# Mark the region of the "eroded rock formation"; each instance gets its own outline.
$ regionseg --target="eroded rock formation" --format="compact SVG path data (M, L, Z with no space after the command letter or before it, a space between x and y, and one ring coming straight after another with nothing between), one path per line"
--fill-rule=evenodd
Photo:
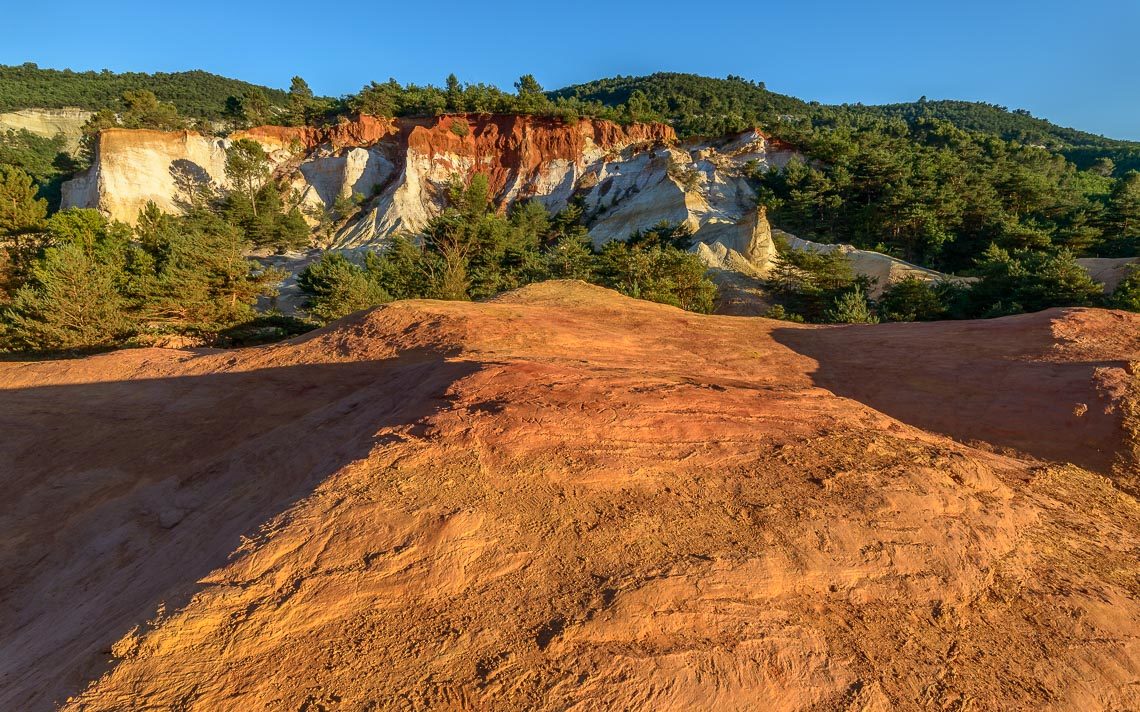
M537 199L553 212L563 209L573 197L581 197L591 237L598 246L664 222L688 224L696 236L696 250L711 267L763 277L771 267L775 252L771 228L746 175L754 170L784 166L796 151L754 130L716 140L679 142L670 127L658 124L621 125L587 118L569 124L554 118L512 115L448 115L436 117L390 119L364 116L327 127L259 127L221 139L185 132L109 130L101 134L91 170L64 185L64 206L96 207L116 219L132 223L148 200L171 212L178 209L180 187L192 181L208 181L225 188L225 149L231 140L250 137L264 145L273 162L278 180L290 187L311 216L331 208L338 199L358 195L361 209L322 246L346 250L376 245L395 233L419 231L443 208L448 184L457 177L465 181L478 172L487 176L496 205L503 210L519 200ZM939 280L941 275L874 252L848 250L858 271L880 279L878 288L903 275ZM815 243L792 239L795 249L817 249Z
M13 130L26 130L34 134L50 138L62 133L66 142L65 147L68 152L74 152L78 149L82 133L82 128L93 112L76 108L48 109L38 108L30 108L10 112L0 113L0 131Z
M209 181L221 186L226 186L225 167L227 140L202 136L191 131L169 132L151 130L107 129L99 134L91 167L87 171L62 185L62 207L95 207L114 219L133 223L147 202L153 202L166 212L179 212L178 201L186 194L182 187L197 182Z
M0 710L306 710L434 709L511 710L1140 710L1140 509L1135 467L1140 315L1098 310L1059 310L986 321L834 327L697 315L578 283L546 282L486 303L416 301L388 304L279 345L225 352L134 349L74 360L0 363L0 452L7 502L0 521Z

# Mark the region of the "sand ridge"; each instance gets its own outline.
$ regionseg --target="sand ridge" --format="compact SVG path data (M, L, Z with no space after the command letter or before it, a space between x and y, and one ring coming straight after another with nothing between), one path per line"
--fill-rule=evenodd
M0 563L9 574L0 589L0 708L47 709L71 696L68 709L751 709L794 710L959 709L1131 709L1140 707L1140 509L1119 469L1129 449L1128 364L1140 360L1140 321L1133 315L1095 310L1061 310L985 322L821 328L750 318L700 316L578 283L552 281L484 303L400 302L359 314L289 343L231 352L125 351L72 361L0 364L0 465L11 500L0 520Z

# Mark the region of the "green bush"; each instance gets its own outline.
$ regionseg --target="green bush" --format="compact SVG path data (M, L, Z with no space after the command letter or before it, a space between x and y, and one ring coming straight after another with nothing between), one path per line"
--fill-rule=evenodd
M872 312L866 296L862 289L856 285L852 290L845 292L835 299L833 308L828 312L828 321L835 323L858 324L873 324L879 322L879 318Z
M1133 266L1125 277L1119 283L1108 300L1108 307L1122 309L1135 312L1140 312L1140 267Z
M809 322L833 322L840 313L838 303L843 302L843 310L854 308L854 304L847 295L858 291L861 300L870 286L867 278L856 276L847 256L839 250L792 250L783 241L777 240L778 252L775 265L768 279L770 288L786 310ZM847 311L842 311L843 319L852 316Z
M597 282L629 296L672 305L691 311L710 313L715 305L717 289L707 276L707 268L696 255L671 247L632 245L617 240L605 245L598 257Z
M884 321L930 321L946 318L948 309L943 297L945 288L927 281L911 276L889 285L880 296L877 302L877 312Z
M967 317L988 317L1036 311L1058 306L1091 306L1101 301L1102 289L1076 261L1071 253L1065 250L1050 252L1027 249L1010 251L991 245L980 257L977 270L981 279L966 293Z
M797 323L804 323L804 318L797 314L788 311L783 305L778 304L772 306L761 315L770 319L786 321Z
M312 264L299 276L298 285L308 296L308 313L317 321L326 322L338 319L348 314L391 300L391 296L378 282L376 272L353 262L340 253L329 252L322 255L318 261Z

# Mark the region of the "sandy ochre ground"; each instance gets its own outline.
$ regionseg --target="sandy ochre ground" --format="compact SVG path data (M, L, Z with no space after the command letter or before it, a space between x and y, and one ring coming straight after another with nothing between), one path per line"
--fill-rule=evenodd
M236 351L128 350L75 360L0 364L0 710L357 710L424 709L537 710L1140 710L1140 505L1138 501L1140 316L1100 310L1060 310L983 322L809 328L757 318L699 316L578 283L553 282L527 288L489 303L399 302L362 313L289 343Z

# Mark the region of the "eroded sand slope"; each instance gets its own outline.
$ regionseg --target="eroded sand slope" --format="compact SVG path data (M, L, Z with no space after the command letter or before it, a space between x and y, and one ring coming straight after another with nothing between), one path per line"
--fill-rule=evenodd
M817 710L957 709L1137 709L1140 704L1140 509L1134 496L1135 361L1140 360L1140 318L1113 312L1071 309L981 323L814 328L764 320L694 315L577 283L545 283L484 304L408 302L381 307L287 344L233 352L125 351L81 360L0 365L0 466L8 498L0 523L0 709L47 709L73 695L71 709L718 709Z

